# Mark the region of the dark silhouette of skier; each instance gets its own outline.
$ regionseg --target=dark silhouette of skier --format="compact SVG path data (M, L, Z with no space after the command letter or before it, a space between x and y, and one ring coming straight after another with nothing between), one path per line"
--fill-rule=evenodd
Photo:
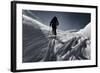
M56 16L54 16L50 23L50 25L52 28L52 33L53 35L57 35L56 28L57 30L57 27L59 24L58 20Z

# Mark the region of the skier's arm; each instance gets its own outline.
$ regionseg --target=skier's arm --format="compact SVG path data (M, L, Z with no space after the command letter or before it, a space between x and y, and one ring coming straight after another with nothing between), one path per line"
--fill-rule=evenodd
M51 19L50 26L52 26L52 21Z
M58 19L57 21L57 25L59 25Z

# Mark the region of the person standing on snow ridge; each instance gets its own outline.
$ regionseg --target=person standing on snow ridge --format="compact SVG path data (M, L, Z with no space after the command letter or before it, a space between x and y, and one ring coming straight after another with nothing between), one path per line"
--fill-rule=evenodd
M54 16L50 23L50 25L52 28L52 33L53 35L57 35L56 28L57 30L57 27L59 24L58 20L56 16Z

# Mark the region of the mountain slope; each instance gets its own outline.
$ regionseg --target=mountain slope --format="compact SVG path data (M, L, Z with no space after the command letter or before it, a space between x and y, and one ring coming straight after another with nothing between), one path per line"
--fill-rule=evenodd
M23 61L24 63L28 62L32 62L49 61L55 61L72 60L89 60L90 58L90 44L91 46L90 40L88 35L87 37L87 30L91 30L88 28L90 28L90 24L89 24L84 28L78 31L79 32L68 31L64 31L58 30L57 35L58 36L51 35L49 31L50 27L45 25L41 23L35 19L29 17L23 14Z
M24 16L23 14L23 62L33 62L37 61L35 62L39 61L44 57L45 53L43 52L46 52L45 46L46 47L49 45L47 43L49 42L47 38L44 34L42 30L40 29L44 29L46 26L43 25L42 27L42 24L37 21L36 21L32 19L27 16Z

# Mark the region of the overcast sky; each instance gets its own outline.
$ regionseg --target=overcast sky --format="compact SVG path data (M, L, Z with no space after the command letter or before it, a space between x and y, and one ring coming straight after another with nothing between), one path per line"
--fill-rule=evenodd
M44 24L49 26L50 24L51 19L55 16L56 16L59 22L58 30L59 29L64 31L67 30L78 30L84 28L91 20L90 21L91 17L91 14L87 13L78 13L64 12L57 12L45 11L41 11L27 10L23 10L23 12L27 14L27 15L36 19Z

